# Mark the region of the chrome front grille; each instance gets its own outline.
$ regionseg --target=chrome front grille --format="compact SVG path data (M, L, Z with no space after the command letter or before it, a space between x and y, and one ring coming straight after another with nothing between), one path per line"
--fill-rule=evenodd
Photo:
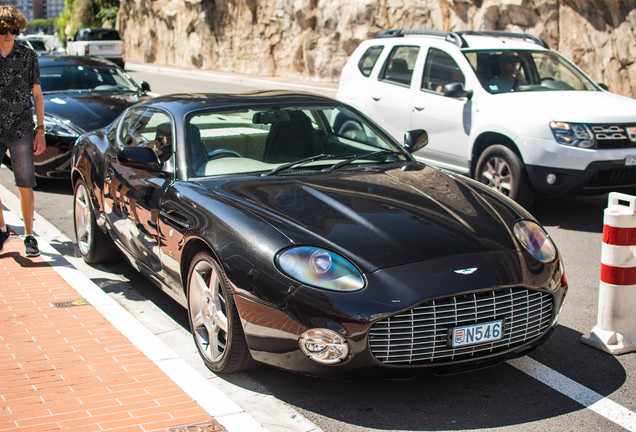
M547 331L553 316L553 299L550 294L521 289L504 289L493 291L450 297L427 302L405 312L392 316L373 325L369 335L369 343L372 354L383 363L393 365L421 365L450 362L459 360L476 358L512 348L538 337ZM504 320L504 330L502 339L488 343L452 348L450 341L452 329L456 327L489 322L495 320Z
M634 134L635 125L623 125L610 124L606 125L591 125L589 126L594 136L596 143L596 148L608 149L611 148L625 148L636 147L636 140Z

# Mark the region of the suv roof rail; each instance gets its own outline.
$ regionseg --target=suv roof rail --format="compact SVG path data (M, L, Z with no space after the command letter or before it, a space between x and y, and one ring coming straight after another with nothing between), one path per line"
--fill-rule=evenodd
M460 34L456 32L429 30L405 29L393 29L381 31L377 34L375 38L403 37L407 35L421 35L441 37L461 48L467 46L466 42Z
M467 30L465 31L457 31L456 33L461 36L464 35L489 36L491 37L510 38L514 38L532 42L545 48L549 49L548 44L542 39L534 35L527 33L521 33L504 31L484 30Z

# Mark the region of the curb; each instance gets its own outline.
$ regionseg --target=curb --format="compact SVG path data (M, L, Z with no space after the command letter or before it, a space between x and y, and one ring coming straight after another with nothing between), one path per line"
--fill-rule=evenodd
M74 267L54 248L44 239L43 232L51 232L56 229L36 213L36 234L41 252L41 258L46 262L82 297L102 315L137 348L178 386L229 432L243 432L248 431L263 432L267 430L211 382L180 357L91 280ZM22 221L12 212L20 208L19 199L0 184L5 221L17 235L23 235Z

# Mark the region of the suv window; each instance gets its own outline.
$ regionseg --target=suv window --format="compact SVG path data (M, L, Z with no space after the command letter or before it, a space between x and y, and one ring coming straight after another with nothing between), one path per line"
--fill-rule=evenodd
M481 50L477 51L464 51L464 55L468 59L476 74L485 89L492 93L515 91L546 91L583 90L594 91L598 90L592 82L560 55L554 52L542 50L538 51L522 50L515 51L499 50ZM500 85L501 62L504 61L504 57L514 58L517 65L518 75L512 86L504 87Z
M367 77L371 74L372 70L376 63L379 56L383 50L383 46L372 46L365 51L358 63L358 67L360 71L363 75Z
M413 73L414 66L419 52L419 47L415 46L395 46L388 57L379 77L379 79L385 81L407 86L410 85Z
M87 40L97 41L104 40L120 40L120 37L118 31L113 29L92 29L87 35Z
M422 90L431 90L442 94L444 85L451 83L459 82L465 85L465 77L457 64L450 55L445 52L434 48L430 48L425 63L421 87Z

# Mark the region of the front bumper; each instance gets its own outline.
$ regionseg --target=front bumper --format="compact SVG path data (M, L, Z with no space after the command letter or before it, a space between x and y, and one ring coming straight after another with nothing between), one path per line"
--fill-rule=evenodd
M616 160L612 161L598 161L590 163L585 170L577 170L540 166L526 165L529 180L537 193L557 197L583 195L594 195L603 194L614 191L627 192L636 191L636 166L626 166L624 160ZM546 180L550 174L556 177L556 181L551 184Z
M516 252L444 258L381 270L367 275L367 289L354 293L334 293L303 286L296 288L283 304L275 306L241 295L235 295L235 300L249 348L255 360L284 369L314 375L336 375L369 369L387 371L421 369L444 370L467 369L484 366L526 354L544 341L556 322L567 288L561 284L562 276L558 264L535 264L530 268L522 265ZM392 333L385 330L392 319L402 320L437 302L441 304L439 311L461 298L469 298L464 303L488 301L494 291L523 294L518 307L532 317L538 309L528 312L528 301L526 293L543 299L541 324L526 336L518 337L513 321L522 317L503 314L503 302L479 310L466 320L445 318L444 322L430 322L427 317L414 324L405 332ZM434 351L439 349L450 350L448 336L452 328L470 323L490 322L493 318L505 320L511 341L500 344L483 344L473 349L459 349L456 355L435 356ZM350 354L346 359L336 365L322 365L310 359L300 351L298 341L301 334L310 328L326 328L336 331L346 339ZM432 344L414 350L415 355L393 355L392 349L403 350L405 346L419 345L422 337L426 337L431 327L435 327ZM468 264L478 269L469 275L453 269L464 270Z

